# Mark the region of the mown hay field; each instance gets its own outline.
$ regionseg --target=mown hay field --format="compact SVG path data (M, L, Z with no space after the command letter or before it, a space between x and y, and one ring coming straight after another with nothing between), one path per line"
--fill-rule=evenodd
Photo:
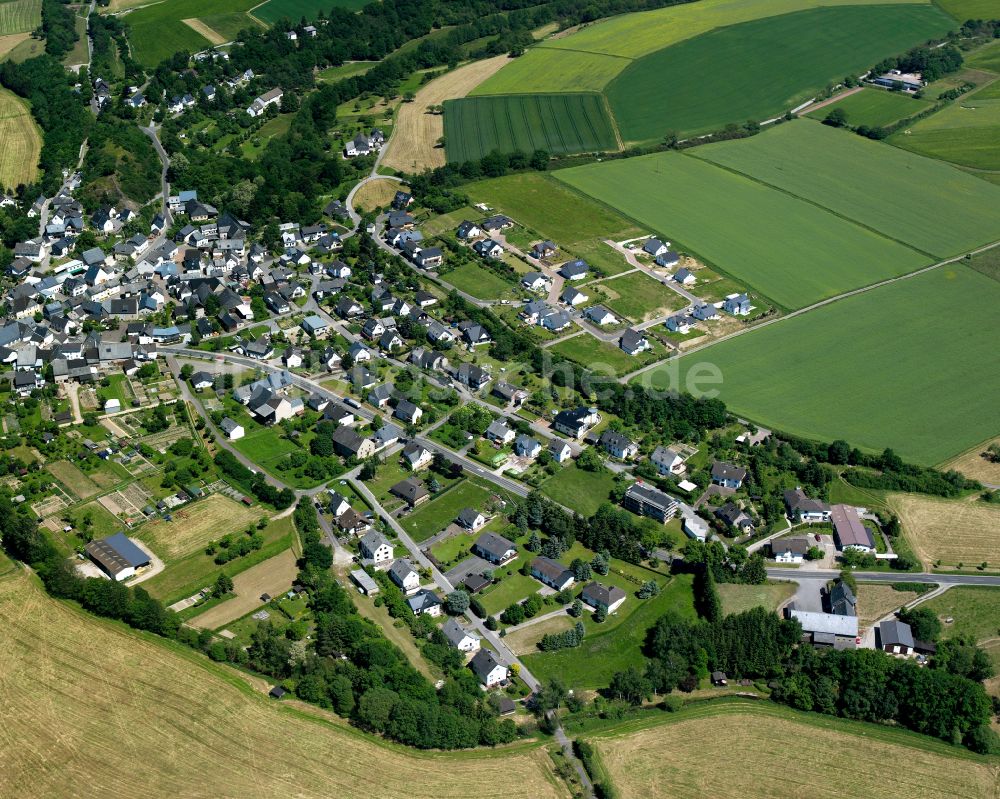
M955 23L945 14L933 6L894 5L813 9L722 28L660 50L633 62L607 86L607 96L625 142L657 141L669 129L687 137L718 130L728 123L773 118L817 95L824 87L846 75L863 73L872 63L947 32Z
M984 456L989 446L993 444L1000 445L1000 437L978 445L943 465L942 469L958 471L970 479L975 479L986 484L1000 485L1000 462L993 462Z
M685 250L747 284L786 308L799 308L840 293L906 273L928 264L930 259L908 247L773 188L687 154L670 152L558 170L556 178L615 208ZM694 149L698 153L713 146Z
M41 21L41 0L10 0L0 3L0 35L30 32L39 26Z
M0 141L3 145L0 149L0 185L11 188L34 181L38 174L38 163L42 140L39 130L25 102L8 90L0 88Z
M849 95L816 113L815 118L821 119L834 109L840 109L845 112L848 123L853 126L864 125L878 127L889 125L897 121L920 113L930 107L929 101L914 98L907 94L872 88L865 88Z
M254 5L254 0L170 0L170 2L154 3L135 10L122 17L130 28L129 39L134 56L143 66L154 67L177 52L183 50L194 52L208 48L213 43L185 21L244 12ZM243 27L253 27L252 21L248 17ZM205 23L214 31L221 33L209 23Z
M212 540L216 540L229 533L241 533L249 525L253 525L260 519L261 511L250 508L222 494L213 494L204 499L188 505L173 513L173 522L158 520L146 524L142 529L141 537L151 545L156 553L167 560L175 558L203 548Z
M476 796L554 799L568 795L555 777L545 751L527 745L506 750L468 753L421 753L389 745L350 728L322 712L297 703L277 702L249 688L246 678L187 649L90 616L47 597L23 572L0 581L0 628L5 630L0 655L0 697L4 710L4 733L0 737L0 792L6 799L137 794L152 799L182 797L296 797L300 799L363 796L379 799L438 799L469 796L469 775L476 775ZM378 777L373 776L372 763L378 763Z
M68 461L56 461L47 465L48 471L70 491L78 497L84 499L98 492L99 488L96 483L76 466Z
M893 135L888 142L901 148L926 156L977 169L1000 170L1000 84L1000 80L980 90L961 98L942 110Z
M603 97L597 94L532 94L491 97L472 97L446 101L444 105L444 124L445 146L448 161L459 162L478 159L495 150L506 153L517 151L530 153L540 148L554 154L567 154L602 151L617 151L619 147Z
M442 105L445 101L464 97L478 84L501 68L509 60L505 55L475 61L448 72L422 86L416 93L412 102L405 102L399 105L392 135L386 147L381 163L388 167L407 172L418 173L426 169L445 166L445 149L437 145L444 133L444 116L436 110L432 113L429 109ZM366 70L371 65L362 65Z
M899 517L905 533L915 552L927 565L940 560L943 567L957 567L960 563L969 569L985 561L995 569L1000 568L1000 506L989 504L973 499L953 501L941 500L914 494L890 495L889 504Z
M892 586L883 584L862 583L858 585L857 598L857 607L859 627L865 629L902 606L907 604L918 597L917 592L907 591L897 591Z
M606 735L591 739L621 799L668 796L672 799L743 799L750 796L772 799L799 799L803 797L850 799L995 799L1000 767L996 758L982 758L913 733L812 714L801 714L767 703L731 702L687 710L664 722L633 732ZM799 766L782 767L791 752ZM904 768L887 770L888 764L906 764Z
M584 26L572 35L547 40L532 48L479 87L473 94L497 94L593 90L600 91L634 59L722 27L814 8L834 6L885 5L883 0L743 0L701 0L696 4L680 4L646 12L625 14ZM888 0L892 3L910 4L912 0Z
M796 588L793 583L770 583L762 585L747 585L732 583L718 585L718 590L723 606L723 610L726 615L743 612L756 607L764 607L770 610L777 610L779 606L794 595Z
M244 616L263 605L261 595L279 596L289 589L297 573L296 556L292 549L287 549L282 552L236 575L233 579L235 596L203 612L188 621L191 626L204 629L216 629Z
M994 210L1000 206L1000 188L942 162L914 154L806 119L778 126L748 140L724 142L695 149L696 157L739 172L865 225L921 251L939 257L955 255L1000 239L1000 217ZM901 198L924 196L930 186L934 189L934 203L900 202Z
M997 434L996 397L1000 395L1000 371L980 368L996 359L996 336L988 321L1000 302L1000 284L963 266L947 266L892 285L885 286L762 328L681 357L676 379L668 366L638 376L637 380L659 387L675 384L698 391L688 378L700 364L713 364L721 370L722 383L701 386L716 391L733 411L786 432L827 441L841 438L874 453L891 446L904 459L928 465L939 463Z
M387 179L369 181L360 187L353 198L354 205L363 212L372 211L377 208L385 208L391 205L397 191L408 191L408 187L404 184Z

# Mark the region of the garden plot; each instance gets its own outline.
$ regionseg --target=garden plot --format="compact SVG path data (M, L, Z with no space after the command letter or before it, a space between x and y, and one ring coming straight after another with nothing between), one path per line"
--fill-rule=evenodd
M69 491L81 499L85 499L97 493L99 489L97 483L85 474L75 465L67 461L57 461L47 465L48 471Z
M166 558L176 558L204 547L210 541L241 530L259 519L260 514L221 494L213 494L204 499L190 504L174 513L172 522L155 519L143 528L143 537L149 541L156 551Z

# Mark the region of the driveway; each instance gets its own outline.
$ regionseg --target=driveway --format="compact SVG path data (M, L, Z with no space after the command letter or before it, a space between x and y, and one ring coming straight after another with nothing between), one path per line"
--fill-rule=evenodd
M825 578L815 578L804 575L793 579L799 584L796 593L792 599L797 610L812 612L824 612L822 594L827 581Z

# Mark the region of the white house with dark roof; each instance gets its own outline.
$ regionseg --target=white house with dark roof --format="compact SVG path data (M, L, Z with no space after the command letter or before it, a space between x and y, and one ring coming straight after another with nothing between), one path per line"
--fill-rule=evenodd
M650 458L651 463L656 467L659 474L664 475L672 474L679 475L683 473L686 469L684 459L672 449L661 445L655 448Z
M392 561L394 549L385 536L376 530L372 530L360 539L359 544L360 553L364 559L370 560L376 564Z
M517 550L513 542L495 533L485 531L472 546L472 553L496 565L503 565L517 557Z
M711 474L712 482L715 484L726 488L737 489L741 488L747 473L746 469L726 462L717 461L712 464Z
M420 578L419 574L408 559L401 558L394 561L388 571L389 576L392 581L405 592L409 593L418 589L420 584Z
M479 651L481 644L481 640L479 636L463 627L456 619L451 618L442 625L441 630L443 634L452 646L462 652L469 653Z
M489 689L503 682L508 677L508 669L491 650L481 648L470 663L470 667L477 677L483 687Z

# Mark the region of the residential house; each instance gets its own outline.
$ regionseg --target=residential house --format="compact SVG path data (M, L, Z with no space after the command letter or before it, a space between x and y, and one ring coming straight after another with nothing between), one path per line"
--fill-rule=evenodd
M600 422L600 415L596 408L579 407L574 409L560 411L555 415L552 426L557 431L576 439L582 439L588 431Z
M601 435L598 441L599 446L613 457L623 460L628 460L634 457L638 454L638 447L637 443L633 441L622 433L611 430L606 430Z
M504 565L517 557L517 550L514 544L504 537L492 532L484 532L471 547L472 553L496 565Z
M556 253L558 246L552 241L546 240L537 243L533 246L529 254L532 257L539 260L550 257Z
M695 320L702 321L716 320L720 318L718 310L714 305L708 304L699 304L692 307L691 315Z
M498 685L505 681L508 675L508 667L501 662L491 650L481 648L470 662L470 667L477 677L484 688L489 689Z
M529 272L524 275L521 280L521 285L528 290L538 292L547 292L551 286L551 282L544 274L537 272Z
M595 610L601 610L608 614L615 612L625 601L626 595L624 590L616 586L607 586L595 581L586 585L581 592L580 599Z
M583 304L589 300L589 296L575 287L569 286L563 292L560 296L560 301L572 307Z
M539 441L531 437L524 434L519 434L516 438L514 444L514 451L517 456L534 459L541 453L542 447Z
M635 356L645 351L652 349L652 346L646 337L639 332L631 328L627 328L623 333L619 339L619 347L630 356Z
M672 279L679 284L686 286L694 285L696 278L694 274L685 268L680 269L674 274Z
M520 407L528 395L526 391L518 388L504 381L497 381L490 392L492 396L496 397L504 401L505 404Z
M363 460L375 454L376 446L371 439L362 437L358 432L346 425L338 425L331 436L335 452L344 457L354 457Z
M623 506L636 514L652 518L664 523L675 517L679 504L673 497L646 484L640 480L628 487L623 498Z
M746 294L740 294L727 297L723 303L723 309L727 312L733 315L742 316L748 315L752 309L751 301Z
M741 488L747 473L746 469L725 462L717 461L712 464L711 474L712 482L715 484L723 487L737 490Z
M683 458L672 449L661 445L655 448L650 458L651 463L656 467L659 474L664 475L672 474L677 475L683 474L686 468Z
M658 266L666 268L671 268L679 263L679 253L669 250L655 257L655 262Z
M402 480L390 488L390 493L406 502L409 507L412 508L426 501L430 498L430 494L421 482L412 477Z
M561 464L570 459L572 455L572 451L568 444L560 439L556 438L549 441L548 450L552 458L557 464Z
M501 259L504 253L504 248L500 243L492 239L477 241L473 246L473 250L479 255L484 258L493 259Z
M531 562L531 576L557 591L561 591L571 587L575 581L573 572L561 563L544 556L538 556Z
M441 628L442 633L453 647L462 652L469 653L478 651L481 644L481 640L479 636L465 629L456 619L453 618L446 621Z
M393 413L393 417L402 421L408 424L416 424L424 413L421 408L409 400L404 399L399 401Z
M651 238L646 241L642 248L643 252L655 258L668 252L669 248L667 244L656 238Z
M697 321L692 316L682 313L673 315L667 318L665 325L671 332L677 333L683 335L689 333L691 329L695 326Z
M484 433L484 437L499 444L504 445L511 443L515 438L516 434L503 420L497 419L490 424Z
M487 517L481 512L468 507L461 510L456 518L456 523L463 528L473 532L477 531L485 525L487 521Z
M404 447L401 457L412 470L416 470L429 465L433 460L433 454L428 448L416 441L412 441Z
M744 535L752 534L754 530L755 526L753 519L742 509L735 502L728 502L716 510L714 515L730 529L738 532Z
M559 274L566 280L579 280L585 278L589 273L589 266L584 260L578 259L563 264L559 270Z
M363 559L369 560L376 564L392 561L394 549L385 536L378 531L372 530L360 539L359 544L359 550Z
M770 542L770 547L773 558L778 563L790 563L795 564L802 563L806 554L810 547L808 539L800 537L791 538L777 539Z
M473 239L481 235L482 231L480 227L471 221L463 221L458 227L456 232L457 238L464 240Z
M392 581L405 592L409 593L418 589L420 585L420 575L407 558L402 558L394 561L388 571L389 576Z
M836 614L853 616L857 615L856 604L857 606L857 600L850 586L841 579L837 581L830 590L829 596L830 612Z
M618 322L617 316L607 308L602 305L595 305L588 308L584 311L584 317L596 324L601 326L605 325L614 324Z
M407 603L415 616L426 615L433 618L440 617L442 613L442 603L440 598L433 592L427 589L420 589L412 596L407 599Z
M831 510L828 504L820 500L809 498L800 486L793 490L786 490L783 496L789 518L794 522L814 523L819 522L829 522Z
M238 423L229 417L224 417L220 424L220 427L229 440L238 440L244 437L245 433L243 426Z
M877 629L879 642L879 648L888 653L902 655L910 655L913 651L915 644L911 627L904 622L893 620L880 623Z

